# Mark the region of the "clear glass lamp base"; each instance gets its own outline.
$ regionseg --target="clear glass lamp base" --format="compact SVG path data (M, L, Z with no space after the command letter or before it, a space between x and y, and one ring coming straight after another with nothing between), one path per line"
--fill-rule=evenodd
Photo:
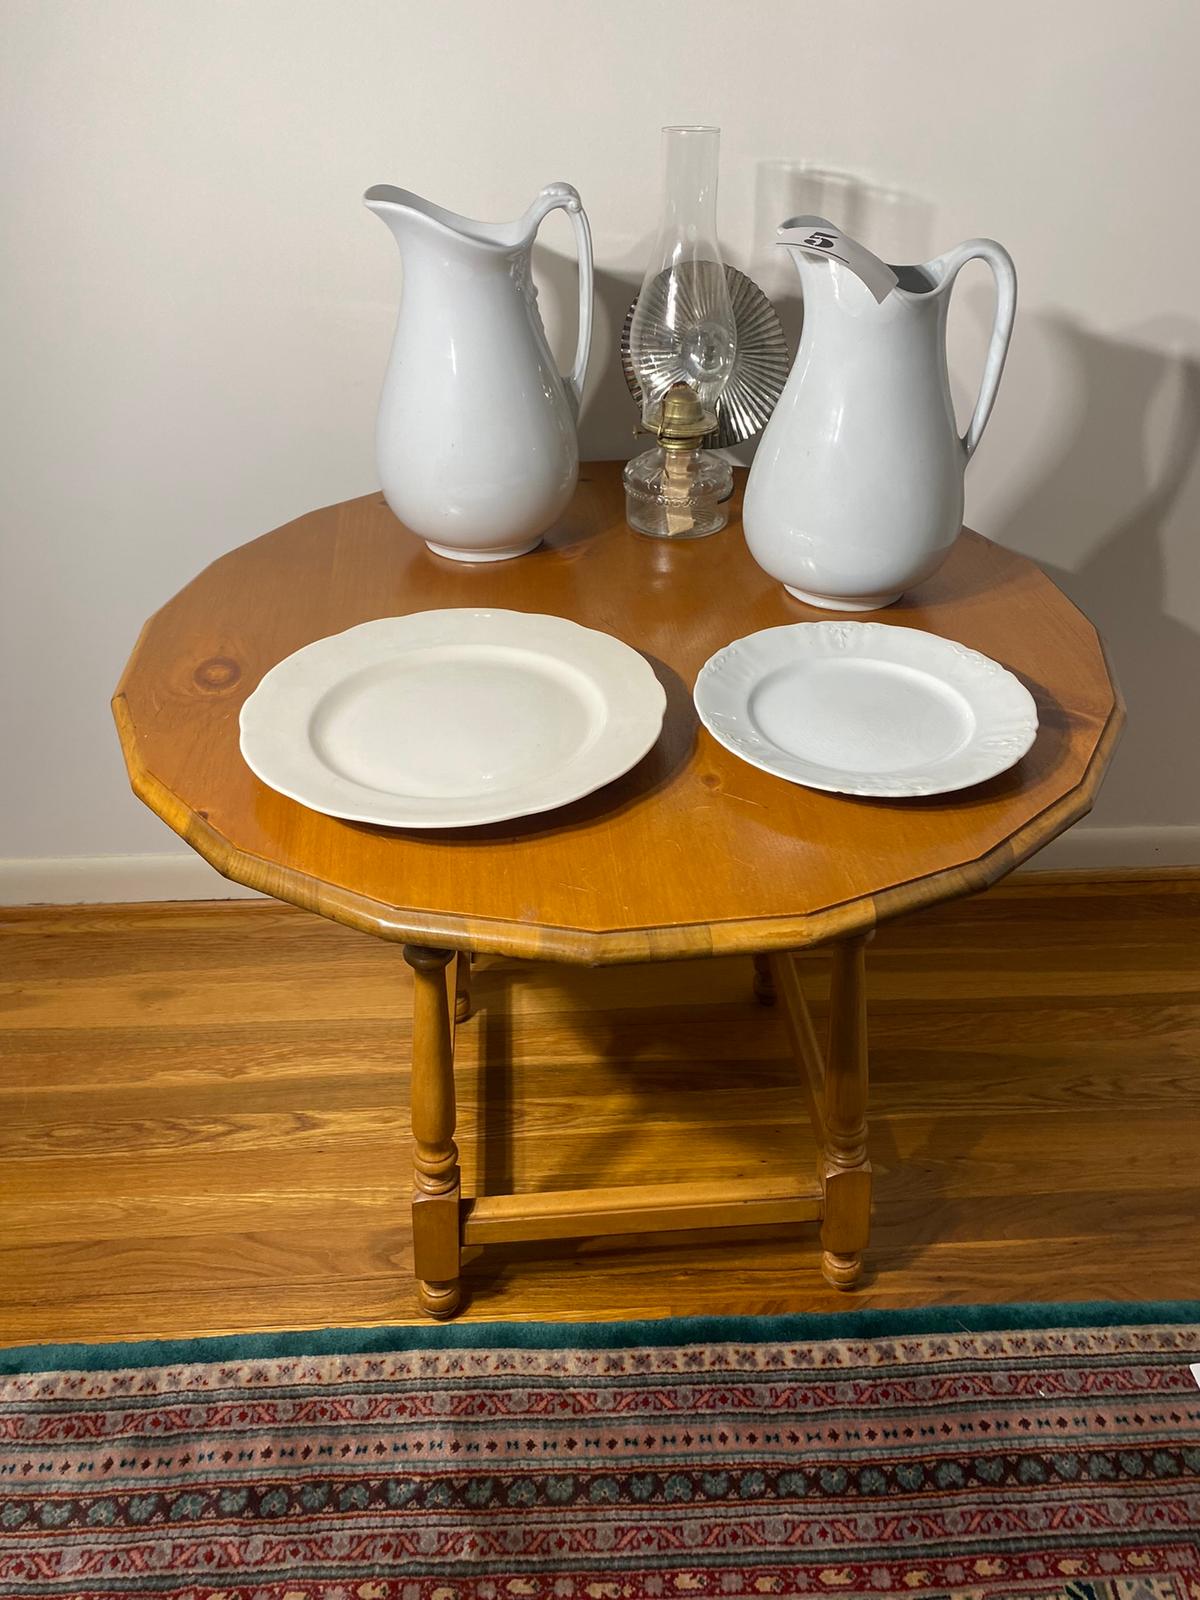
M667 451L658 445L630 461L624 471L627 522L633 529L651 537L666 539L695 539L720 531L727 523L726 501L732 491L732 470L727 462L705 450Z

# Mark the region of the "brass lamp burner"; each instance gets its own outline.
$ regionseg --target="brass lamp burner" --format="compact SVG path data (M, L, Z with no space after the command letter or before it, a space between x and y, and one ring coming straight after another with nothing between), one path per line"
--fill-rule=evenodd
M705 410L696 392L686 383L681 381L673 384L664 397L658 415L655 431L663 449L670 452L690 451L699 448L705 438L716 430L716 416Z

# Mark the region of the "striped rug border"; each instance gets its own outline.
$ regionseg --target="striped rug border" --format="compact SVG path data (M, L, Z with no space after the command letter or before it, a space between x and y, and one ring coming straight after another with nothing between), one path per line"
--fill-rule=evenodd
M0 1348L0 1375L71 1370L98 1371L216 1362L328 1355L352 1355L463 1348L600 1348L743 1343L802 1343L943 1334L1200 1323L1200 1300L1136 1302L1061 1302L867 1309L817 1314L701 1316L603 1322L480 1321L446 1324L395 1324L130 1342L45 1344Z

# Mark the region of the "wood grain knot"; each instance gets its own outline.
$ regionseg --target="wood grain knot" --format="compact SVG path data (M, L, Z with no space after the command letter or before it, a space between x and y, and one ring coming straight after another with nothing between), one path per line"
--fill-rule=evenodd
M207 691L221 691L232 687L241 678L241 666L230 658L222 656L214 656L203 661L194 669L193 680L197 687Z

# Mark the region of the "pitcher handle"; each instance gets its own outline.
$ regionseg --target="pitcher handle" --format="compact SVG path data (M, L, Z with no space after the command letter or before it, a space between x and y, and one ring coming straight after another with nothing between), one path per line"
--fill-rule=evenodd
M1007 356L1016 311L1017 281L1013 261L1003 246L991 239L973 239L959 246L944 258L948 281L952 284L962 266L972 259L982 259L990 266L995 279L997 295L996 309L979 392L973 414L962 442L968 461L977 447L992 410Z
M540 195L542 218L554 209L561 208L568 212L575 234L579 272L579 308L577 344L574 364L571 374L564 378L577 417L581 406L584 382L589 360L593 318L593 248L589 223L578 191L569 183L559 182L547 186Z

